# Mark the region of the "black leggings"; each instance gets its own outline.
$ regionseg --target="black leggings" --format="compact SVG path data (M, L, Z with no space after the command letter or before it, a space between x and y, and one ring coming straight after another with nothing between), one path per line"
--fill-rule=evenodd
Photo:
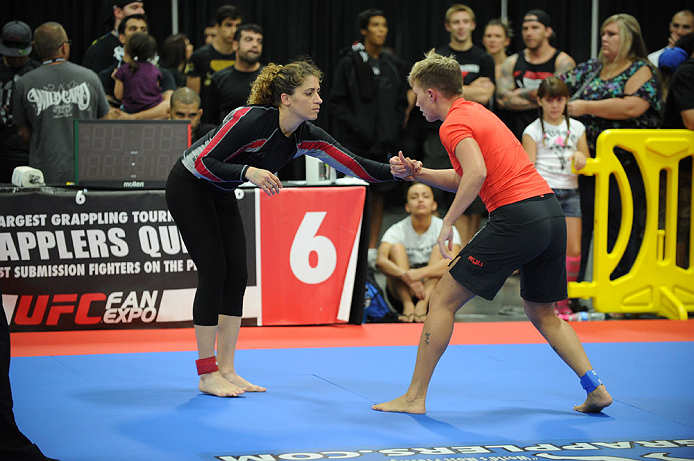
M166 189L166 199L169 210L180 232L189 253L197 267L198 275L198 284L193 307L193 319L195 325L208 326L217 326L219 314L242 317L243 300L247 283L246 245L243 224L234 192L221 191L205 180L196 178L178 162L172 170L168 178Z

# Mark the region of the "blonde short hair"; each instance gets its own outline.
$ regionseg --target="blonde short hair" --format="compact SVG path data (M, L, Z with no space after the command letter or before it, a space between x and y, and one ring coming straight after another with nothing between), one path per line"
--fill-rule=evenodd
M426 54L424 59L415 63L410 72L408 79L410 86L414 87L415 83L424 89L432 88L438 90L445 98L452 98L462 94L463 88L463 79L458 62L453 57L445 57L438 54L432 49Z
M454 4L446 11L445 16L445 24L449 24L452 15L458 12L463 11L467 12L470 16L472 22L476 22L476 17L474 12L469 6L462 4Z

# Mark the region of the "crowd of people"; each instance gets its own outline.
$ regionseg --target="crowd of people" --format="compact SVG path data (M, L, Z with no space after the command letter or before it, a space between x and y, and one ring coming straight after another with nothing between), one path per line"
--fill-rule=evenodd
M3 29L3 60L0 66L3 124L0 139L0 182L10 182L14 167L26 164L41 170L47 184L66 184L74 180L71 120L75 118L151 119L189 119L195 142L224 121L229 112L247 103L251 86L263 69L263 27L245 22L241 11L233 5L222 5L205 29L204 45L194 50L190 39L182 32L167 37L160 46L149 33L149 21L142 1L110 0L112 29L88 46L81 66L69 61L71 42L63 26L52 21L38 26L34 32L22 21L9 21ZM677 11L670 22L668 44L648 54L637 19L624 13L612 16L602 23L600 56L579 64L567 53L552 45L557 33L546 11L531 9L517 22L524 48L515 54L507 49L515 33L506 17L486 21L480 46L473 43L472 34L478 26L475 12L464 4L453 4L446 12L442 23L450 38L447 44L431 44L438 54L455 58L463 76L463 96L492 110L525 146L538 168L550 177L571 173L570 167L575 151L593 158L597 136L607 128L691 128L691 85L686 77L691 67L694 16L690 10ZM431 168L448 168L451 163L439 137L440 122L426 122L415 109L415 95L406 82L406 64L386 44L389 30L386 12L368 8L356 18L361 39L343 49L327 93L333 134L347 149L365 158L385 163L400 150ZM569 181L555 182L558 196L570 185L570 203L564 207L570 234L567 264L571 280L584 280L593 227L594 177L574 174ZM378 257L385 202L399 186L390 182L370 185L369 265L374 266ZM463 244L475 235L488 211L478 196L454 223ZM560 99L565 110L565 129L543 119L548 113L537 91L549 77L557 77L547 104ZM633 155L619 148L618 154L632 183L635 209L644 210L644 187ZM633 261L644 228L643 215L637 213L624 257L613 274L613 279L627 273ZM609 246L613 246L619 229L620 200L611 200ZM431 191L439 213L445 213L456 195L436 188ZM552 155L560 156L559 148L567 157L549 168L542 163L550 136ZM577 128L584 129L588 149L576 147ZM59 104L57 94L68 90L71 102ZM682 194L691 175L683 164ZM685 261L686 245L679 245L678 263ZM557 80L565 84L568 92L555 93ZM610 193L620 193L613 180ZM582 307L574 301L569 306L574 311ZM407 312L401 318L422 318ZM567 313L567 302L559 308Z
M694 14L686 9L673 14L668 45L649 55L637 19L625 13L608 17L600 28L601 47L598 57L579 63L552 44L557 32L548 13L534 8L516 22L525 48L514 54L507 49L514 32L505 17L486 22L480 47L471 40L478 21L472 8L461 4L450 6L443 20L449 43L431 43L432 52L409 73L405 63L386 45L389 28L386 12L368 8L358 16L359 40L344 49L326 93L335 137L313 124L323 100L319 93L322 74L312 63L262 64L264 28L246 21L236 6L223 5L205 31L205 45L195 50L186 34L173 34L159 45L151 35L144 3L140 1L112 0L112 29L88 48L81 66L70 61L71 41L63 25L51 21L32 28L22 21L9 21L2 29L0 76L0 182L9 182L15 166L28 165L41 170L48 185L74 182L73 119L186 119L191 121L194 142L171 172L166 200L200 273L193 315L199 346L200 390L214 395L235 396L248 391L265 391L235 374L234 356L245 286L245 260L243 231L234 201L228 199L240 182L249 181L271 196L283 187L277 172L298 154L315 155L345 174L365 178L370 184L369 260L388 277L388 296L400 309L400 321L423 322L432 307L437 317L429 323L432 331L449 331L453 313L474 296L493 297L508 276L520 268L527 315L590 390L601 389L577 409L597 412L610 402L576 339L555 316L582 308L566 298L566 280L584 280L593 227L594 178L576 174L595 153L597 136L609 128L694 128ZM435 339L424 337L411 390L403 398L376 407L381 410L423 412L427 382L446 343L445 334ZM524 232L525 248L495 227L506 220L517 222L523 213L539 214L551 229L537 227L552 243L551 248L535 250L536 235ZM418 180L405 191L407 217L380 236L387 193L401 186L397 179ZM631 152L616 150L629 178L635 210L644 210L645 190L638 166ZM625 255L612 275L616 278L630 271L644 228L644 215L636 213ZM689 219L692 162L681 165L682 218ZM620 200L610 200L608 247L614 246L620 224ZM479 234L509 251L482 270L483 258L498 258L498 249L480 244ZM678 264L686 260L687 244L678 245ZM553 264L533 265L544 254ZM462 262L449 268L448 263L457 253ZM501 146L513 154L508 158L497 155ZM490 223L480 230L482 218L488 214ZM620 192L612 183L611 198ZM216 258L222 247L226 258ZM202 228L211 237L200 238Z

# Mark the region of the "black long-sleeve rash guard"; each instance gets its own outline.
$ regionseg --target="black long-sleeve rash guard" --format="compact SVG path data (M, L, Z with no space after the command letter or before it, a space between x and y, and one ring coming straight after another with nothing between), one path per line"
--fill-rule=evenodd
M276 172L298 155L309 155L323 161L342 173L371 182L392 181L396 179L392 175L388 164L377 162L357 156L342 146L325 131L309 122L303 122L290 137L284 136L279 125L279 111L278 107L257 105L240 107L231 112L225 119L224 123L210 132L184 152L181 160L184 166L197 177L208 180L221 189L232 190L246 181L245 174L249 166Z

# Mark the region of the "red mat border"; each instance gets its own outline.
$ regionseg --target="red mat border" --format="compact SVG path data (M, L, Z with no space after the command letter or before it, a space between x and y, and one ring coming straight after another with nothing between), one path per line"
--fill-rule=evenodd
M100 330L59 332L11 333L12 357L48 356L151 352L190 351L197 349L193 328L180 329L116 330ZM405 346L418 345L422 324L372 324L358 325L344 324L340 325L265 327L242 327L238 343L239 349L306 348L316 347ZM694 341L694 322L663 320L612 320L614 321L570 323L583 343L604 342L641 342ZM455 345L472 344L521 344L544 343L543 339L530 322L492 322L488 323L456 323L451 344Z

